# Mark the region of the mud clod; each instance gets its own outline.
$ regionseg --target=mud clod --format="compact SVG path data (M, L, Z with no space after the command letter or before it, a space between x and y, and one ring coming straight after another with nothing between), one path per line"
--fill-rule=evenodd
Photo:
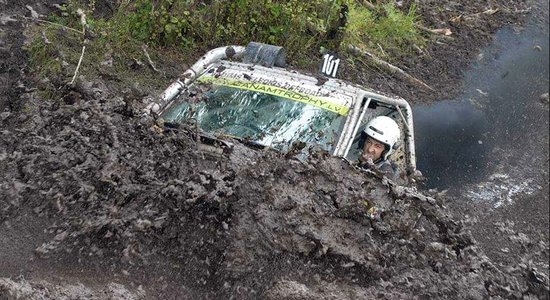
M93 299L131 300L146 299L146 295L144 291L139 289L135 292L131 292L124 285L112 283L104 289L99 291L90 289L82 285L55 285L44 281L38 282L34 282L23 280L14 281L9 279L0 278L0 295L2 295L2 299L10 300L15 299L41 300L68 299Z

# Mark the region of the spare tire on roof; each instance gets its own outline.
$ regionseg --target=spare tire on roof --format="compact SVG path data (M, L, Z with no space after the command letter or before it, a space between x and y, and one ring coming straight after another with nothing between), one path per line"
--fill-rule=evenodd
M259 43L255 42L251 42L246 46L243 61L243 62L248 63L257 64L268 67L286 67L286 56L284 48L267 44Z

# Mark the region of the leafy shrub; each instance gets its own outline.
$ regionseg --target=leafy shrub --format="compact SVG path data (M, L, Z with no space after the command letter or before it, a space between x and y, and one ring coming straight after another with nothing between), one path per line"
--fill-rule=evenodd
M153 2L149 0L138 0L122 10L131 12L127 15L132 38L161 46L174 46L184 50L206 50L220 45L237 44L246 44L250 41L257 41L284 46L292 54L305 54L322 44L327 27L336 18L339 7L338 1L324 0L301 1L297 0L280 1L272 0L223 0L201 1L164 0Z
M411 54L414 45L423 46L425 42L421 35L417 31L415 25L417 17L415 13L415 7L413 4L407 13L402 12L395 7L393 1L379 6L377 11L372 11L361 5L352 5L350 10L344 43L355 45L366 50L370 49L381 56L390 57Z
M414 5L405 13L396 8L392 0L379 1L374 10L369 10L361 1L349 0L190 0L118 0L112 14L106 19L100 18L106 13L97 11L100 3L95 0L68 0L58 14L50 16L50 21L79 30L82 28L77 10L83 10L87 15L88 26L87 31L93 35L86 58L98 62L108 48L121 57L134 58L142 54L141 45L146 44L156 49L173 50L183 54L184 60L191 62L207 50L224 45L246 45L249 41L254 41L284 46L287 51L289 59L293 64L301 67L310 68L317 64L317 59L310 58L317 57L321 48L337 51L350 44L370 51L389 59L410 53L413 45L423 46L424 41L415 28L416 17Z

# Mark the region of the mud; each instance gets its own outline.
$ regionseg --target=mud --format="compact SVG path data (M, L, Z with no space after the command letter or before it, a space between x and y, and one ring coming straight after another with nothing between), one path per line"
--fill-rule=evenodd
M529 265L502 271L484 256L461 221L454 220L440 203L409 188L397 187L373 174L364 174L343 161L319 152L303 163L272 151L255 152L237 143L223 155L198 151L195 132L184 129L162 129L150 118L138 117L144 104L124 100L111 93L105 85L99 94L94 87L105 84L81 80L76 88L66 92L64 103L42 99L38 107L39 114L32 116L23 128L2 131L2 184L0 190L2 221L7 228L27 208L30 213L54 221L44 229L51 238L34 249L36 256L48 261L56 261L66 268L103 269L130 276L135 273L148 278L173 274L181 286L174 292L187 297L251 299L257 298L310 299L331 295L331 289L340 293L335 298L375 297L396 298L462 298L543 296L548 287L547 277ZM143 287L148 295L155 298L165 294ZM4 127L15 119L15 115L2 120ZM541 279L530 279L535 271ZM166 268L158 274L153 270Z
M39 300L56 299L101 299L128 300L143 299L144 294L141 290L137 295L129 291L123 286L115 284L111 284L102 290L96 291L82 285L55 286L48 282L41 282L33 283L23 280L15 281L8 279L0 279L0 293L8 299L34 299Z
M397 80L387 73L382 72L376 67L359 63L352 66L344 65L342 73L349 73L352 80L379 90L399 95L414 104L427 103L444 100L453 99L461 92L461 83L465 71L478 56L479 50L491 42L494 33L505 25L513 26L519 29L529 15L546 13L537 8L536 1L517 1L513 0L495 1L485 1L465 0L455 1L423 0L421 1L402 1L405 7L415 3L417 15L421 16L423 27L431 29L449 29L452 34L447 36L440 34L433 34L429 35L432 40L425 49L417 50L417 56L411 57L403 57L391 62L409 74L427 83L433 90L429 90L416 85L409 84L403 80Z
M80 76L75 87L60 86L58 99L43 99L25 72L26 57L17 55L24 38L21 33L25 22L9 21L0 28L9 33L8 62L3 61L2 105L0 142L0 202L0 296L9 299L156 299L160 298L181 299L483 299L491 298L548 299L548 270L532 263L548 257L548 239L534 240L514 229L512 223L498 222L498 230L510 240L511 261L490 259L470 234L471 217L453 215L442 195L426 195L415 189L397 186L374 173L361 172L344 161L316 151L306 162L269 150L253 150L233 141L232 146L219 151L207 151L197 140L197 132L190 128L166 128L151 118L139 115L146 103L143 97L122 95L105 80ZM9 4L0 1L4 15L31 13L21 4ZM488 29L500 24L498 18L489 22ZM30 4L41 14L40 6Z

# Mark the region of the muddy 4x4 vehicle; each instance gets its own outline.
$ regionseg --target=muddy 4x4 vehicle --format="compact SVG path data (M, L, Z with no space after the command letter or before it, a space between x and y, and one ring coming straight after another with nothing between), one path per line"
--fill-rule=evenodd
M201 129L203 142L221 136L232 138L256 147L267 147L282 151L299 148L303 150L301 155L307 155L306 149L320 148L352 162L357 161L361 148L359 144L362 130L369 120L377 116L390 116L400 125L401 141L390 157L407 174L414 173L416 168L412 111L408 103L403 99L386 95L334 78L340 60L327 53L321 68L321 75L308 75L285 69L285 52L281 47L255 43L250 43L247 47L237 46L222 47L210 51L165 90L159 102L149 105L147 110L159 114L166 124L189 123Z

